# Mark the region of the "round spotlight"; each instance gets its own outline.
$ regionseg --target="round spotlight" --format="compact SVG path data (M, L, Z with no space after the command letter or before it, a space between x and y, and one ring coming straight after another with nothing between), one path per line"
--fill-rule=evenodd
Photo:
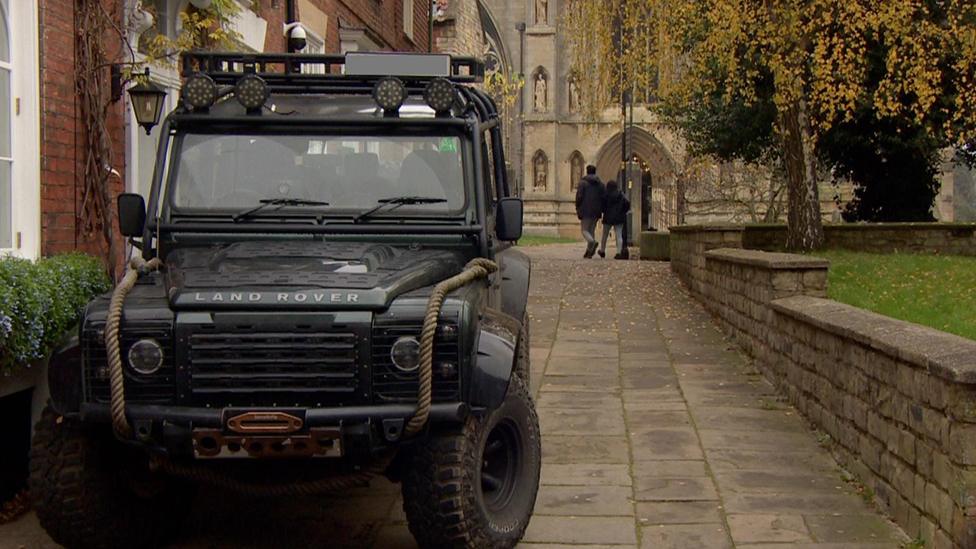
M444 78L435 78L426 87L424 94L424 101L437 113L442 113L450 111L454 104L455 100L455 89L452 82Z
M163 363L163 350L159 343L152 339L142 339L133 344L130 348L128 354L128 361L131 368L139 374L147 375L152 374L159 370Z
M265 103L269 96L269 90L264 80L258 76L253 74L249 74L241 78L236 84L234 93L239 103L249 111L260 109Z
M405 336L397 339L391 348L390 355L392 361L395 367L404 372L411 372L417 369L419 362L420 343L415 337Z
M216 99L217 93L217 87L213 79L206 75L201 73L196 73L187 78L183 86L181 94L183 100L186 105L193 110L206 109L213 105Z
M379 107L388 112L396 112L401 106L408 95L405 86L401 80L395 77L386 77L377 81L373 91L373 98Z

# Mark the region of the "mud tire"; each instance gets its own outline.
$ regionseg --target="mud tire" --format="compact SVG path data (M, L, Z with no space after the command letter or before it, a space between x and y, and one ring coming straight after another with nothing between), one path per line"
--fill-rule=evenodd
M513 375L505 400L499 408L481 418L470 417L463 427L453 432L434 434L415 449L403 480L403 505L411 533L422 548L502 549L515 547L524 534L534 507L539 484L541 449L538 418L526 385L519 377ZM506 477L501 489L485 491L483 475L490 468L485 463L513 463L512 471L498 477ZM512 461L507 447L503 449L510 458L493 459L501 451L496 448L486 456L486 447L501 439L513 442L509 447L517 447L518 457Z
M41 525L54 541L70 549L134 548L155 547L166 541L172 532L176 532L189 510L194 488L182 482L152 474L144 464L148 461L140 452L124 446L114 439L107 428L97 433L87 430L76 420L61 416L47 406L37 426L32 446L30 470L30 490L34 507Z

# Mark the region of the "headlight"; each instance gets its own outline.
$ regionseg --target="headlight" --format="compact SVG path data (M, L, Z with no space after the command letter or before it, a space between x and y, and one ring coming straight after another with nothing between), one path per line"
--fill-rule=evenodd
M133 344L130 348L128 354L128 359L130 367L138 373L145 375L152 374L159 370L163 363L163 350L157 341L150 339L142 339Z
M398 369L404 372L411 372L417 369L419 362L420 343L416 338L408 336L398 338L392 346L390 354L392 362Z
M243 77L236 83L235 90L235 96L240 104L246 108L249 112L259 112L269 97L269 91L267 85L263 79L254 74L248 74Z
M373 97L378 106L382 108L385 112L394 113L398 111L407 96L407 91L402 81L394 77L386 77L377 81L373 91Z
M212 78L202 73L196 73L188 78L184 83L181 94L185 104L194 110L206 109L213 105L216 100L218 90L216 85Z
M455 89L454 85L451 81L444 78L435 78L426 87L424 93L424 99L428 106L438 114L443 114L450 111L455 101Z

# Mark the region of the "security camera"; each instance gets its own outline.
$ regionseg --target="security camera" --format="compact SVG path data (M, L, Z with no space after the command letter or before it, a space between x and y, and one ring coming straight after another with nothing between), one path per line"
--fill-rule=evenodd
M286 26L291 28L285 30L288 31L288 44L291 51L297 52L303 50L307 44L307 34L302 24L300 23L293 23Z

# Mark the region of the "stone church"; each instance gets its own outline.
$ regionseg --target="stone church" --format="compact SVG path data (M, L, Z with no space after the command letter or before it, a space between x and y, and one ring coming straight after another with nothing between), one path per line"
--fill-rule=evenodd
M519 188L526 204L526 231L530 234L577 237L579 232L574 203L576 188L587 164L593 164L604 181L621 178L624 146L632 163L626 186L641 185L641 203L634 203L635 221L640 220L642 229L664 230L679 223L749 222L777 220L765 218L769 199L783 201L786 191L775 192L768 173L742 174L737 180L749 182L724 189L719 181L730 167L710 166L696 173L680 139L659 121L651 111L639 104L623 118L621 106L606 110L598 123L585 123L579 112L579 99L571 71L571 56L560 18L569 0L433 0L434 30L433 50L458 55L471 55L485 59L488 70L506 75L523 75L524 84L511 106L502 108L507 134L507 157L512 180ZM947 164L941 192L932 211L939 220L951 221L957 217L958 205L953 204L953 189L965 176ZM821 208L825 222L841 222L840 210L835 199L850 199L850 187L836 189L826 182L821 189ZM681 177L685 191L679 204L678 181Z
M571 72L571 59L560 26L561 0L435 0L434 50L461 55L475 55L485 58L490 71L524 76L524 84L507 123L510 170L523 195L526 205L526 230L533 234L579 236L574 203L576 188L587 164L595 165L602 180L617 179L622 165L622 149L625 135L619 108L608 110L602 121L585 125L579 113L579 101ZM630 183L653 189L643 206L644 223L660 229L676 223L675 176L684 153L678 138L656 122L646 108L634 108L632 129L626 132L627 148L640 171Z

